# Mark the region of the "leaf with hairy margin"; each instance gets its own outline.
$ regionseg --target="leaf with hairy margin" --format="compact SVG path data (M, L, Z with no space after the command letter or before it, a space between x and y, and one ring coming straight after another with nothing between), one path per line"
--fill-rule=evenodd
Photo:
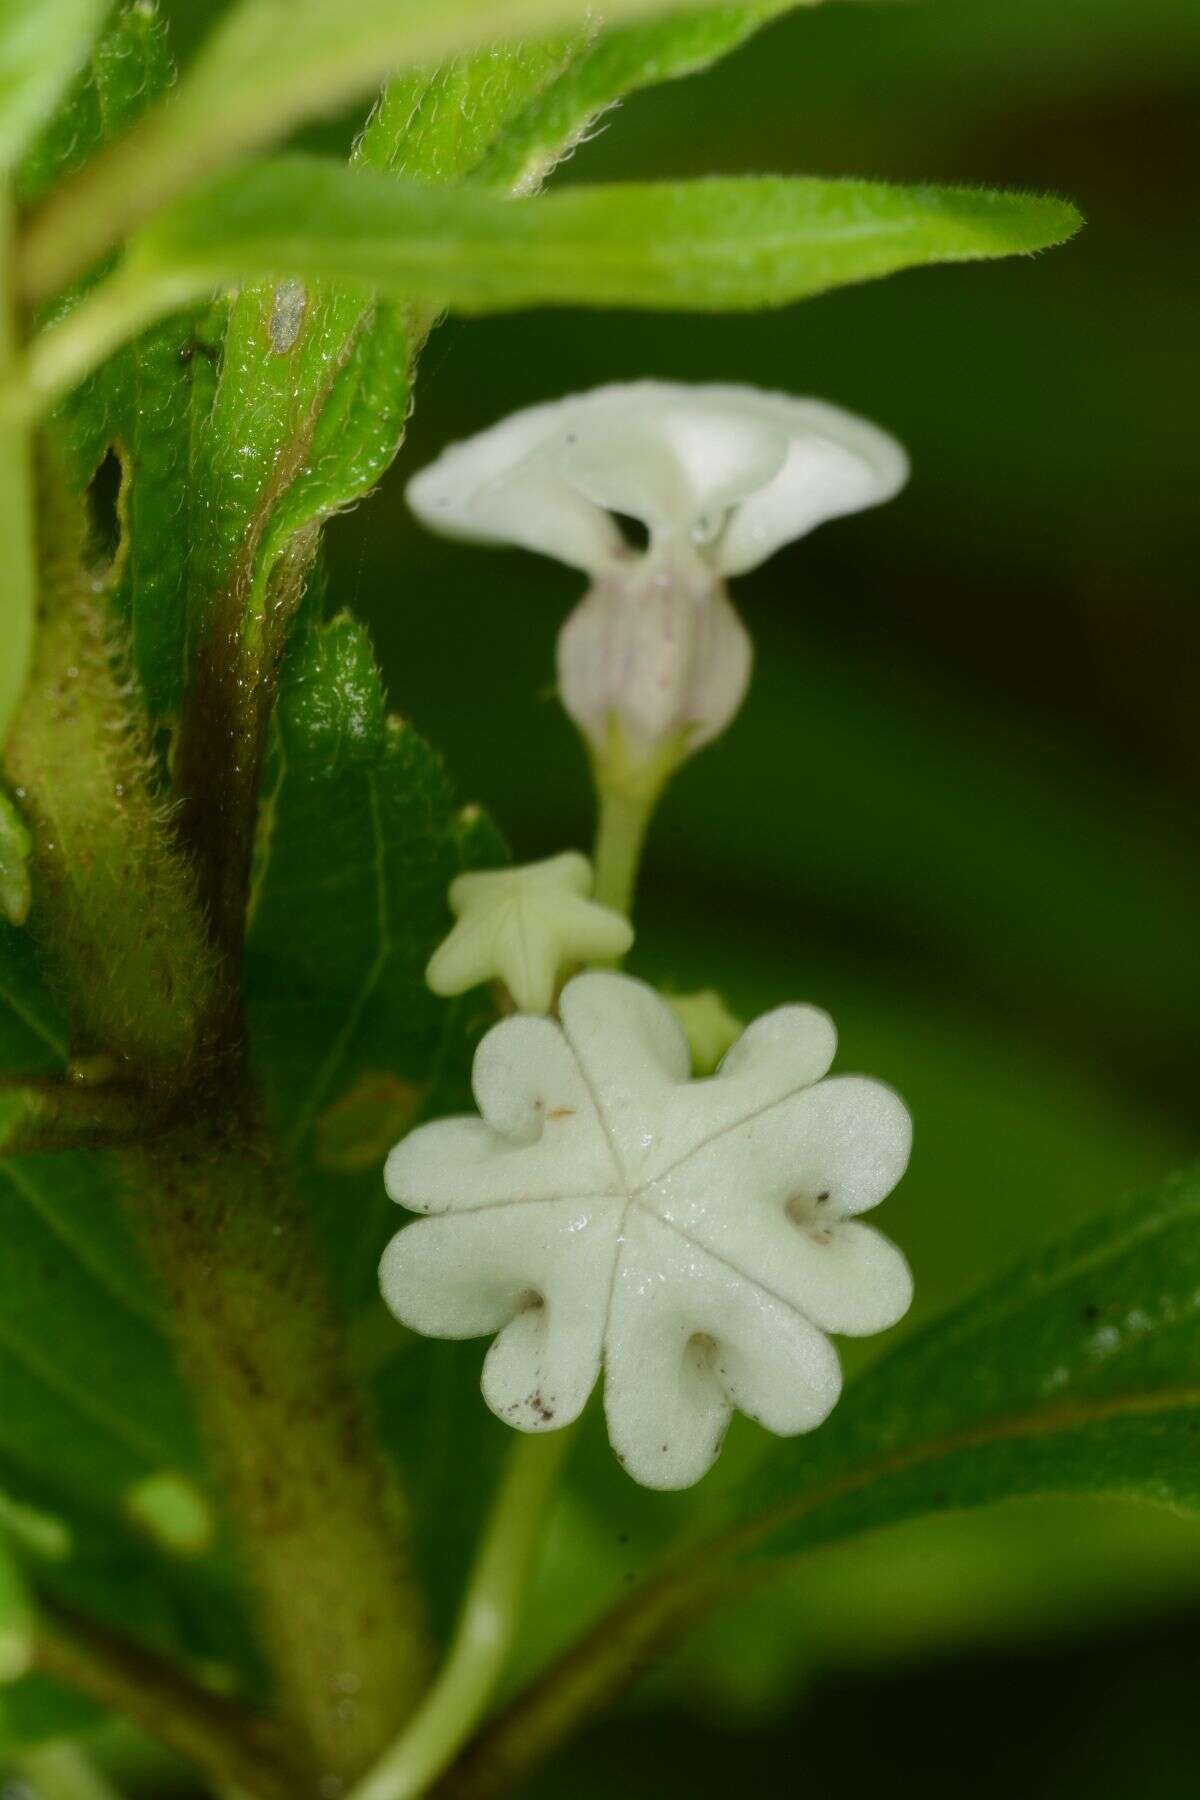
M98 8L104 26L95 40L79 57L70 84L34 139L27 146L15 174L16 193L23 207L36 207L56 186L78 172L103 146L135 122L142 113L168 90L175 76L166 26L156 10L130 0L116 6L109 0Z
M139 236L103 304L113 317L150 317L220 283L264 274L367 284L379 291L473 314L548 304L715 311L765 308L917 266L1027 254L1063 242L1080 229L1080 214L1062 198L1006 191L771 176L577 187L536 200L504 200L468 185L446 193L322 159L296 156L264 161L228 176L173 208Z
M26 290L35 299L53 292L194 181L248 151L275 141L300 122L356 98L397 70L429 67L491 46L527 43L589 26L596 14L579 0L388 0L293 0L282 31L278 0L241 0L219 18L175 94L36 221L24 248L23 273ZM606 0L601 17L610 26L657 14L689 17L707 9L702 0Z
M598 1623L562 1664L553 1665L482 1737L447 1786L458 1800L484 1800L497 1777L525 1767L621 1692L647 1658L668 1647L744 1578L746 1559L776 1559L923 1514L1033 1495L1086 1493L1137 1498L1200 1515L1200 1171L1190 1171L1122 1214L1094 1222L908 1339L850 1387L830 1421L812 1436L772 1445L756 1474L732 1495L727 1528L689 1547Z
M749 4L711 6L606 30L581 47L568 66L508 124L479 165L476 176L490 185L524 194L533 191L562 157L585 138L598 117L626 96L644 88L698 73L734 50L772 20L800 5L814 5L820 0L755 0Z

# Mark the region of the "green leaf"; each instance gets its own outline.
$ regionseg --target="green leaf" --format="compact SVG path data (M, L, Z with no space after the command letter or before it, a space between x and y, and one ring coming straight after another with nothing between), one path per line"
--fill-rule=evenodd
M555 162L585 137L595 118L627 94L701 71L736 48L769 21L801 4L815 4L818 0L754 0L751 4L721 5L672 13L668 17L604 31L581 48L558 78L524 108L493 145L477 174L490 185L527 193L538 184Z
M38 1076L62 1069L66 1058L67 1024L44 969L32 936L0 919L0 1066L6 1073Z
M25 146L52 111L64 88L83 61L108 8L109 0L7 0L0 17L0 174L13 167Z
M163 136L170 155L186 130L192 134L192 148L213 155L215 133L208 117L211 99L219 95L226 134L233 141L225 155L271 140L300 119L366 91L392 69L437 63L485 45L538 37L574 27L587 18L579 0L443 0L434 8L419 0L302 0L290 9L287 32L280 34L277 8L268 0L243 0L220 21L198 58L180 95L170 137ZM603 22L615 25L640 15L699 11L695 0L605 0Z
M15 1751L51 1740L75 1736L91 1727L103 1716L95 1706L34 1672L0 1691L0 1752Z
M244 287L231 306L222 375L198 446L203 484L217 496L192 574L195 592L212 597L233 586L247 595L252 630L274 568L295 538L371 489L395 454L409 406L407 363L431 316L376 303L371 289L292 281ZM359 166L410 181L507 185L513 160L498 153L523 146L521 180L529 186L528 145L534 137L548 160L568 145L592 113L627 89L709 61L781 6L770 3L692 14L630 34L599 34L591 23L564 37L485 51L397 78L388 86L354 150Z
M252 638L260 632L270 578L291 545L332 514L370 491L397 452L409 406L410 323L398 305L378 304L370 287L270 281L243 288L231 304L220 375L196 446L196 475L211 496L190 577L197 608L217 611L231 595ZM539 47L502 50L393 82L355 146L354 161L374 170L429 182L454 182L473 167L507 121L560 72L576 40L556 40Z
M281 1129L299 1161L318 1216L327 1227L339 1294L351 1311L375 1295L375 1266L392 1218L379 1173L387 1148L434 1103L437 1085L459 1077L469 1054L467 1022L490 1017L486 997L451 1007L424 986L424 965L450 924L445 890L461 868L501 861L503 848L477 809L457 810L441 761L410 725L389 716L366 630L346 614L302 629L285 668L273 725L247 944L246 992L257 1063Z
M113 1169L104 1157L79 1153L14 1157L0 1153L0 1531L20 1554L30 1585L166 1647L223 1661L252 1683L257 1671L224 1545L195 1558L172 1550L142 1504L148 1485L168 1478L204 1497L207 1481L158 1313L158 1301L121 1215ZM0 1066L5 1073L50 1078L65 1076L67 1027L30 932L0 923ZM46 1686L30 1679L6 1695L9 1730L22 1737L26 1688L32 1705ZM13 1094L0 1097L0 1136L21 1101Z
M851 1386L829 1423L810 1437L778 1443L752 1478L733 1493L727 1529L688 1548L591 1630L479 1743L479 1761L502 1766L543 1727L557 1737L619 1693L646 1657L664 1649L730 1591L732 1561L797 1553L916 1516L1025 1496L1088 1493L1153 1501L1192 1514L1200 1507L1200 1171L1168 1180L1161 1192L1115 1218L1100 1220L995 1284L903 1344Z
M22 1491L21 1473L46 1479L63 1494L120 1511L128 1489L144 1477L170 1467L196 1467L196 1456L149 1286L120 1217L111 1177L97 1158L73 1154L0 1159L0 1232L5 1248L0 1270L0 1487L36 1505L38 1495Z
M301 121L367 92L395 70L434 65L467 52L586 28L592 19L580 0L440 0L436 7L423 0L299 0L288 8L286 29L281 30L278 0L246 0L226 10L196 57L177 93L125 142L103 159L59 206L48 209L27 242L26 281L34 298L54 291L192 181L249 150L276 140ZM605 0L604 22L613 26L644 15L704 11L704 0Z
M829 1427L809 1443L784 1446L739 1501L761 1521L751 1529L758 1548L791 1551L920 1512L971 1505L1027 1493L1085 1491L1147 1499L1195 1512L1200 1503L1200 1172L1192 1172L1115 1218L1099 1220L912 1338L852 1390Z
M386 86L356 149L356 160L406 180L453 182L477 175L499 145L532 111L536 112L590 53L598 36L591 22L565 36L485 50L432 67L401 73ZM491 185L503 185L502 175Z
M772 306L911 266L1027 253L1061 242L1077 231L1081 219L1071 204L1054 198L971 189L897 187L872 182L764 177L572 189L534 202L506 202L475 191L433 192L314 158L284 158L246 168L176 207L136 240L122 280L202 291L221 282L266 275L358 282L471 313L548 303L718 310Z
M266 594L281 558L296 535L370 489L396 450L407 408L407 351L401 320L374 314L370 293L343 293L286 282L250 286L233 301L215 379L194 439L191 474L206 498L189 569L190 609L195 629L206 635L227 628L246 634L254 663L268 664L276 651L266 641L272 613ZM299 565L303 576L315 550L315 537Z
M136 238L121 271L35 348L27 378L33 394L59 391L146 323L218 285L248 279L319 279L365 286L430 307L481 313L545 304L712 311L759 309L923 264L970 261L1032 252L1067 240L1082 223L1072 204L1052 197L967 188L901 187L863 181L768 177L571 189L537 200L503 200L469 186L447 193L316 158L292 157L250 165L182 201Z
M75 173L108 142L128 128L170 85L174 77L166 25L156 9L128 0L115 9L109 0L97 9L101 15L116 13L85 57L80 57L76 76L35 140L29 145L15 174L18 198L26 208L39 204L60 181Z
M31 1613L29 1599L24 1579L0 1529L0 1688L22 1675L28 1667L31 1648Z

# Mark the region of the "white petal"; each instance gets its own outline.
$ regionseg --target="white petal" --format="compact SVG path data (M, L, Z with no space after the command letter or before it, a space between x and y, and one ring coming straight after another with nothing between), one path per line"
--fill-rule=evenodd
M486 1033L476 1051L472 1072L472 1090L481 1115L496 1131L518 1143L535 1144L546 1134L553 1140L550 1125L573 1133L586 1124L590 1136L596 1123L596 1111L574 1055L559 1024L548 1019L520 1016L501 1021Z
M636 518L656 529L673 528L683 534L718 524L723 514L740 499L766 485L782 468L788 445L787 433L770 418L714 397L712 389L651 381L597 390L579 400L572 419L574 442L564 452L563 468L568 478L599 506Z
M782 467L770 482L744 500L733 514L717 549L717 565L724 574L737 575L757 566L782 545L806 534L822 522L886 502L904 486L909 470L907 454L895 439L865 419L823 402L766 394L757 396L765 411L789 431L789 449Z
M390 1243L380 1266L383 1298L402 1322L423 1334L457 1339L498 1332L484 1364L483 1390L489 1406L506 1422L529 1432L568 1425L582 1410L598 1376L604 1318L616 1252L622 1203L602 1198L508 1206L458 1217L423 1220L402 1230Z
M726 384L694 385L650 381L615 385L523 410L443 453L409 483L408 499L416 515L434 530L479 541L523 545L593 573L614 565L624 543L609 511L630 514L655 527L719 536L715 565L726 574L742 573L822 521L890 499L908 477L907 457L896 441L869 422L830 404Z
M663 1100L669 1087L686 1080L690 1070L690 1052L680 1024L660 996L644 982L608 971L582 974L567 984L559 1002L564 1031L577 1057L629 1187L635 1185L648 1156L653 1153L660 1129Z
M455 1118L432 1122L413 1131L392 1150L385 1167L385 1184L390 1197L411 1210L426 1212L464 1211L527 1199L542 1200L612 1190L618 1176L591 1097L559 1028L546 1019L514 1018L495 1026L483 1039L476 1054L472 1083L484 1118Z
M806 1004L786 1004L761 1015L747 1026L723 1058L717 1079L728 1089L736 1083L739 1090L752 1094L757 1104L765 1104L795 1089L812 1085L826 1075L836 1053L837 1035L833 1021L825 1010Z
M688 697L686 725L690 728L689 747L693 752L722 734L739 710L750 685L754 653L752 639L726 594L719 587L697 619L697 647Z
M717 1074L708 1080L689 1082L666 1095L655 1152L642 1165L642 1179L654 1180L694 1150L786 1097L819 1081L833 1061L837 1034L830 1017L820 1009L805 1005L787 1005L764 1015L747 1027L727 1053Z
M890 1328L907 1312L912 1298L912 1279L905 1257L885 1236L855 1220L832 1216L826 1204L814 1201L791 1205L777 1193L761 1192L748 1168L740 1181L735 1134L708 1147L663 1180L642 1191L638 1203L824 1330L849 1335L865 1335Z
M742 1122L712 1133L694 1152L674 1164L653 1184L654 1207L680 1220L729 1214L737 1229L747 1206L787 1208L802 1219L819 1206L826 1218L839 1219L871 1209L891 1191L904 1173L911 1146L911 1118L898 1096L884 1085L864 1077L832 1077L780 1099Z
M735 1406L777 1434L790 1435L816 1427L829 1414L841 1390L837 1355L823 1334L784 1304L657 1221L633 1209L627 1221L605 1340L605 1407L612 1446L633 1477L647 1486L666 1489L685 1487L700 1479L716 1458L732 1410Z
M452 445L410 481L405 493L409 506L424 525L445 535L481 542L513 544L547 554L592 573L601 569L621 552L623 539L611 516L562 476L561 456L573 402L569 398L526 409L460 443Z

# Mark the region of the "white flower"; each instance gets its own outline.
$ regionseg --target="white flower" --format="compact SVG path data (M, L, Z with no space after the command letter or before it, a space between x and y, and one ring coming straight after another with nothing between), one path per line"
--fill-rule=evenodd
M501 1022L481 1041L473 1073L480 1114L421 1126L391 1152L385 1177L390 1196L411 1210L433 1215L398 1232L382 1259L381 1288L394 1313L413 1330L450 1339L497 1333L484 1363L483 1393L496 1415L524 1431L560 1428L579 1416L604 1364L608 1436L631 1475L648 1486L673 1489L695 1483L713 1463L735 1406L782 1436L819 1426L839 1397L841 1368L826 1333L869 1334L892 1325L910 1305L912 1278L899 1250L854 1216L876 1205L901 1178L911 1145L909 1114L889 1088L859 1076L823 1080L836 1045L828 1015L809 1006L784 1006L748 1026L711 1080L690 1081L687 1042L668 1006L641 981L613 973L586 973L567 983L557 1021L522 1017Z
M697 749L724 729L744 698L751 666L751 643L725 593L724 578L751 570L782 545L829 519L889 500L907 479L907 456L891 437L863 419L826 403L729 385L694 386L646 381L612 386L526 409L446 451L409 484L408 501L422 522L448 535L539 550L587 572L594 584L565 625L558 644L559 684L564 705L597 752L604 754L615 721L632 758L646 762L677 741L677 756ZM634 518L649 530L646 550L632 549L613 514Z
M590 900L594 877L589 860L577 852L566 852L547 860L511 869L465 874L456 879L449 888L449 902L458 922L431 957L425 980L436 995L454 996L495 978L504 982L520 1012L548 1013L562 975L583 962L618 960L631 948L634 932L625 916Z

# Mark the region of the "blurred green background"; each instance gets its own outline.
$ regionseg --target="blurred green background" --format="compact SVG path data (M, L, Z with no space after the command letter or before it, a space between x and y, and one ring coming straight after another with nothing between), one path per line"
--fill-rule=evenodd
M863 411L900 435L914 456L912 487L884 511L827 526L737 586L760 660L749 703L725 741L690 764L664 806L646 866L635 968L679 987L718 984L738 1011L803 997L828 1006L842 1029L841 1067L869 1069L903 1091L918 1123L913 1169L882 1219L915 1263L921 1319L1017 1256L1195 1154L1200 1040L1197 502L1200 335L1197 330L1200 8L1191 0L857 0L794 13L706 76L639 96L610 117L556 181L769 170L993 183L1058 190L1079 201L1090 223L1075 244L1034 261L918 272L771 315L711 319L553 312L442 327L425 353L410 440L379 495L328 532L331 597L371 620L396 706L442 748L463 794L491 807L523 859L587 842L591 817L583 757L552 696L553 639L580 580L534 557L442 544L418 532L403 509L403 480L442 446L518 406L613 379L734 380L818 395ZM738 1778L761 1792L856 1793L884 1778L941 1794L1192 1795L1200 1759L1200 1526L1141 1509L1057 1503L933 1521L826 1553L713 1629L643 1691L635 1715L608 1724L531 1787L539 1795L718 1793ZM663 1526L610 1479L590 1447L555 1532L526 1666L632 1574ZM206 10L178 1L185 38ZM727 1461L755 1453L744 1432Z

